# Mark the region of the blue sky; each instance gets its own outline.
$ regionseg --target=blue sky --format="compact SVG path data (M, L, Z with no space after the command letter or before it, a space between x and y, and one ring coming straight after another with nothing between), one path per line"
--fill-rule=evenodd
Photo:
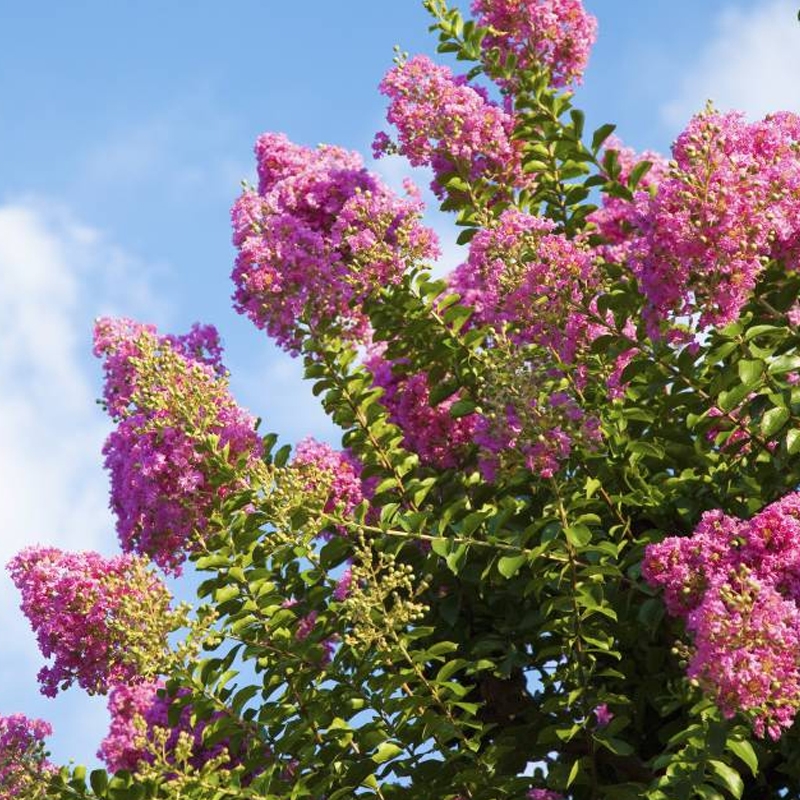
M332 142L369 154L369 144L382 123L385 103L375 89L398 44L411 53L434 52L425 14L417 0L348 0L344 3L264 1L114 4L91 0L41 5L0 0L0 562L32 542L114 553L115 542L100 451L108 426L93 400L99 393L100 371L89 355L92 318L110 312L156 322L163 330L184 331L195 319L216 324L225 339L234 390L242 403L264 418L264 427L294 441L308 433L330 438L331 430L300 378L300 367L231 310L229 209L242 179L253 175L252 142L264 130L282 131L301 143ZM800 29L793 0L585 0L600 21L600 36L576 104L586 109L591 125L617 121L621 137L635 147L665 150L691 114L710 97L722 108L737 107L757 116L777 109L800 110ZM0 668L0 714L21 712L49 719L57 731L50 743L56 760L90 762L106 727L105 702L72 689L53 702L38 695L35 674L42 663L7 578L0 575L0 623L5 633ZM446 267L459 263L448 218L431 213L430 220L444 240ZM385 160L376 167L394 184L406 173L401 163Z

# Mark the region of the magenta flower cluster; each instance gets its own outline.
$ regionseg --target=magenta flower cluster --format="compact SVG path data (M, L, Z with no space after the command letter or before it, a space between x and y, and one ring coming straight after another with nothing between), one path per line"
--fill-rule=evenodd
M105 377L103 395L104 405L112 418L119 419L127 415L136 405L134 398L138 387L137 374L138 363L144 356L142 345L145 340L167 347L191 362L206 365L218 376L223 376L227 373L221 360L222 350L218 333L213 326L205 326L195 323L188 334L182 336L168 335L159 338L156 327L126 318L100 318L95 321L93 351L96 356L103 359Z
M556 232L552 221L509 208L502 213L493 227L479 231L471 241L467 261L457 268L450 278L451 289L461 295L462 302L475 310L470 324L508 329L514 341L526 344L534 343L555 353L562 362L572 363L579 351L597 333L586 312L599 288L599 277L590 251L584 246Z
M22 599L21 608L35 632L40 650L45 658L52 658L53 663L41 669L38 676L43 694L52 697L75 682L91 694L107 692L110 685L117 682L137 682L147 666L152 668L164 653L168 633L176 627L170 609L171 595L153 572L145 568L143 559L126 555L108 559L92 552L66 553L55 548L31 547L20 552L7 566Z
M445 176L455 174L469 181L481 180L505 186L524 184L521 162L522 142L513 138L515 118L490 100L484 91L467 83L465 78L455 77L448 67L436 65L426 56L417 56L391 69L380 84L380 90L390 101L386 119L398 130L398 142L394 145L386 133L378 133L373 148L376 156L396 151L407 157L412 166L430 166L436 176L431 189L442 199L446 194L443 184Z
M259 177L258 191L246 190L232 207L233 238L238 254L232 277L236 285L234 307L274 338L281 347L295 354L300 351L304 333L319 333L333 325L339 335L359 340L365 335L368 321L358 306L368 296L384 286L398 282L409 264L438 256L438 243L432 231L420 224L422 205L418 199L399 199L372 174L366 171L359 155L334 146L321 146L315 150L291 143L283 134L266 133L259 138L255 147Z
M594 223L596 233L604 240L595 252L606 261L622 264L626 264L632 252L632 246L638 235L640 220L652 195L668 174L669 164L664 157L653 151L638 153L626 146L614 135L605 141L604 150L606 154L616 153L616 162L619 168L617 182L627 185L635 167L645 160L652 165L639 181L633 192L633 202L611 194L603 194L601 207L588 217L589 222Z
M576 441L581 441L589 450L599 446L602 438L598 419L586 414L569 394L563 391L553 393L543 401L533 397L519 397L515 403L509 403L490 414L486 413L479 415L475 426L474 441L480 447L479 468L485 479L493 482L502 466L522 466L533 474L545 479L552 478L569 458Z
M103 761L109 771L114 772L121 770L135 771L140 761L149 761L152 757L146 751L145 747L147 728L144 716L155 701L158 688L162 687L163 683L159 681L134 684L118 684L112 687L108 697L108 708L110 719L109 732L103 740L96 756Z
M422 464L444 469L459 467L473 442L476 419L474 413L456 419L451 416L450 410L459 397L458 392L435 406L431 404L429 380L425 373L408 373L406 365L392 362L381 353L386 348L374 347L365 362L365 366L372 372L374 385L384 390L379 400L387 410L390 421L398 427L403 435L403 446L411 452L418 454Z
M221 475L240 465L253 463L261 454L262 444L255 430L255 420L235 403L228 391L217 332L211 327L195 327L184 337L159 336L154 327L125 320L100 319L95 326L95 354L104 359L105 379L104 403L119 426L109 436L104 447L105 465L111 475L111 506L117 517L117 532L123 550L147 555L163 568L177 574L195 533L203 533L213 504L233 488L237 479Z
M163 747L163 754L169 763L174 763L179 737L187 734L191 737L192 745L189 765L197 769L224 753L229 755L224 767L230 769L241 763L241 758L231 752L230 740L223 740L207 746L203 741L203 733L208 724L205 720L192 721L192 703L185 704L175 724L169 724L169 706L186 695L188 690L179 691L178 698L172 700L163 693L164 685L161 680L132 686L124 684L115 685L109 694L108 707L110 718L109 732L102 742L97 754L111 772L122 770L135 771L139 763L154 763L154 733L157 728L169 732ZM221 718L223 712L219 711L211 715L212 720Z
M800 494L792 493L765 508L748 521L734 518L717 511L706 512L691 537L671 537L648 547L642 572L650 584L662 588L668 612L683 619L694 643L687 674L713 695L726 718L744 710L751 717L756 734L778 739L786 728L790 727L800 706L800 514Z
M527 800L565 800L564 796L557 792L551 790L538 788L535 788L528 791L527 796Z
M510 56L516 57L517 70L536 70L543 67L549 71L552 85L560 87L579 82L588 62L590 52L597 35L597 20L584 9L581 0L473 0L471 8L479 24L490 29L490 33L482 41L484 49L497 48L503 61Z
M639 236L633 247L631 265L650 304L652 317L657 320L674 315L699 315L699 326L724 324L735 320L749 298L766 261L779 257L790 270L797 267L800 244L800 116L786 112L749 124L741 114L707 111L695 117L673 146L674 165L642 208L636 223Z
M47 776L55 772L55 767L47 760L44 750L44 738L53 734L51 726L42 720L28 718L21 714L14 714L7 716L0 715L0 798L7 800L30 797L32 788L40 787Z
M307 492L323 498L323 512L330 514L336 512L346 517L365 499L365 491L361 478L361 464L347 452L338 451L326 444L307 437L297 444L291 465L302 474Z

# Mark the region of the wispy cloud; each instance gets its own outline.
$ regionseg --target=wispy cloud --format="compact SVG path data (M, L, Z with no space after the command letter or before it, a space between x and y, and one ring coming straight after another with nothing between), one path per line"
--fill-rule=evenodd
M66 210L36 199L0 204L0 467L0 561L3 567L14 553L26 546L40 542L71 550L96 549L110 553L116 547L100 450L108 428L104 416L93 401L99 393L99 371L89 353L92 318L103 313L134 313L155 303L147 282L147 269L96 231L74 219ZM0 714L18 711L65 719L83 718L86 738L80 737L71 722L54 748L60 757L90 756L106 725L101 702L88 702L74 692L44 708L38 695L34 676L41 663L31 632L18 609L17 593L3 569L0 575L0 622L5 633L3 658L0 662Z
M128 186L134 191L156 185L172 199L182 201L192 193L217 194L227 197L235 191L240 181L253 171L246 151L233 157L230 150L231 142L236 140L234 122L220 112L218 104L204 92L198 92L177 105L163 111L155 110L133 124L108 132L103 140L94 144L87 154L81 172L83 184L87 186Z
M800 26L797 22L797 3L792 0L766 0L752 5L746 10L729 8L717 20L715 34L694 62L686 67L678 94L661 109L664 120L677 130L710 99L719 110L740 109L755 119L772 111L793 110L800 112Z

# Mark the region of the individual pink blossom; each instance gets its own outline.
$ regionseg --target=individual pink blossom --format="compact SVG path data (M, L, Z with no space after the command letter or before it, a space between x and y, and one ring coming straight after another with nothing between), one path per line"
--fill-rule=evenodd
M741 113L720 113L708 110L694 118L673 146L674 162L667 176L661 180L653 197L644 204L635 224L640 233L631 250L631 266L649 303L650 326L668 318L697 315L699 326L721 325L735 320L751 295L766 262L777 257L790 269L796 269L800 245L800 116L785 112L749 124Z
M456 269L450 279L451 290L461 295L461 302L475 310L469 324L506 328L518 343L534 343L554 352L563 362L572 363L577 354L598 332L591 321L590 306L600 287L599 275L590 252L586 247L555 232L552 221L509 208L502 213L494 226L480 231L471 240L468 260Z
M238 256L232 277L236 286L234 301L237 312L244 314L293 355L300 351L304 336L332 326L339 335L360 341L367 332L367 318L359 307L366 298L386 286L398 282L409 265L439 255L435 234L420 223L422 204L418 199L400 199L365 169L359 155L331 145L312 149L294 144L281 134L267 133L258 138L255 148L260 179L258 191L246 190L236 202L231 213Z
M431 189L442 199L446 193L444 186L446 176L453 174L470 181L482 181L505 187L525 184L521 160L522 142L513 138L515 120L512 115L488 99L485 91L471 85L463 78L455 77L448 67L436 65L427 56L417 56L392 68L380 83L380 90L390 101L386 120L397 128L398 140L395 146L384 132L378 134L374 148L376 155L388 152L397 152L407 157L413 166L430 166L436 176Z
M34 789L39 788L56 770L47 758L44 742L45 737L52 735L52 728L48 723L38 719L30 719L21 714L13 714L8 716L0 715L0 798L7 800L31 797Z
M91 552L73 554L46 547L30 547L20 552L8 565L11 577L22 596L21 608L36 634L39 647L44 657L54 661L38 673L43 694L52 696L76 682L89 693L105 693L113 682L137 682L164 659L168 634L181 625L181 615L171 610L171 594L141 558L125 555L109 559Z
M117 532L123 551L147 555L163 568L178 574L186 553L196 546L195 536L204 533L213 504L246 480L244 474L260 457L263 445L255 430L255 419L236 404L229 392L218 336L213 328L196 326L185 337L160 336L153 327L126 320L100 319L95 326L95 353L104 359L105 379L104 398L108 411L118 424L104 445L105 465L111 476L111 506L117 517Z
M598 728L606 727L614 717L614 713L610 711L607 704L603 703L596 706L593 710L596 722Z
M481 26L489 28L489 33L481 43L485 50L497 48L504 62L510 55L516 58L518 70L537 70L544 68L549 71L552 84L559 87L580 81L597 35L597 20L584 9L581 0L473 0L471 8Z
M339 602L343 602L350 594L352 587L352 569L348 566L339 579L333 593L333 599Z

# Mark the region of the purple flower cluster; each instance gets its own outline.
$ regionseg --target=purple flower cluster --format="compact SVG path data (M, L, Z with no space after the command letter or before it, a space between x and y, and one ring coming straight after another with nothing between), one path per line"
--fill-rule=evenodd
M579 82L588 62L589 55L597 34L597 20L583 8L582 0L473 0L471 8L479 24L491 30L481 43L485 49L497 48L503 60L513 55L516 59L518 71L545 67L549 72L553 86L565 86L573 82Z
M227 739L209 746L203 743L203 733L209 722L202 720L192 721L192 707L190 703L183 707L175 725L170 724L168 713L172 700L159 690L164 688L163 682L156 681L134 686L120 684L113 687L109 695L108 706L111 720L108 734L102 742L97 754L111 772L122 770L134 771L141 762L152 763L156 729L160 729L167 737L163 745L163 751L168 763L175 763L175 754L180 736L189 734L193 742L189 765L197 769L224 753L229 755L224 767L230 769L241 763L241 758L230 752L231 744ZM220 711L212 715L211 719L219 719L224 713ZM178 697L185 697L189 690L179 691Z
M422 463L439 468L453 468L461 464L473 440L476 418L474 413L457 419L451 417L450 410L459 397L457 393L435 406L431 405L429 381L425 373L407 374L404 364L393 363L382 355L382 348L375 347L365 362L365 366L372 372L374 385L384 389L379 401L388 410L389 419L403 432L403 445L407 450L418 454Z
M374 145L375 156L388 152L398 152L407 157L413 166L430 166L436 176L431 188L439 198L445 197L442 178L453 173L471 181L482 180L504 186L524 184L521 161L522 143L512 138L516 119L511 114L489 100L484 91L468 84L465 78L455 77L448 67L436 65L426 56L417 56L391 69L380 84L380 91L390 99L387 120L397 128L399 139L395 146L384 132L377 135Z
M117 516L117 532L123 550L147 555L163 568L178 574L186 551L192 549L192 537L204 531L212 505L243 480L242 469L260 457L262 446L252 417L237 405L229 393L217 332L211 327L195 327L184 337L159 336L154 328L127 320L100 319L95 327L95 354L104 359L105 379L104 402L118 426L109 436L104 447L105 465L111 476L111 506Z
M535 788L528 791L527 796L527 800L565 800L564 796L554 791L547 789Z
M503 466L522 466L533 474L545 479L552 478L570 456L576 441L580 441L589 449L597 447L601 440L599 422L595 417L586 415L574 399L565 392L554 392L544 402L534 397L518 399L516 403L510 403L490 413L485 412L478 417L475 429L474 442L480 446L479 467L484 479L493 481Z
M639 181L635 189L633 202L608 194L603 195L601 207L589 216L588 220L596 225L596 233L602 237L604 243L597 248L598 253L605 261L626 264L631 254L632 246L638 234L640 219L650 199L661 182L668 174L669 166L667 160L656 152L648 151L638 154L632 149L623 145L617 137L611 136L606 141L604 148L606 154L615 153L618 166L620 171L616 179L626 186L634 169L642 161L651 162L652 166Z
M724 515L721 511L706 512L691 537L671 537L647 549L642 571L648 582L663 589L668 612L683 619L695 645L687 673L713 695L726 718L742 710L750 714L756 733L778 739L786 728L790 727L800 706L800 534L800 494L792 493L762 510L748 521Z
M355 508L365 497L365 491L361 478L361 464L349 453L335 450L328 445L308 437L296 445L292 466L301 473L305 482L305 490L313 495L323 497L323 512L328 513L337 512L345 516L350 515Z
M357 305L380 287L398 282L409 264L438 256L438 243L432 231L420 224L422 205L417 199L399 199L372 174L366 171L359 155L334 146L321 146L315 150L294 144L281 134L267 133L258 138L255 149L259 178L258 191L246 190L232 207L233 240L239 252L233 274L235 307L292 354L300 351L304 334L335 326L338 334L358 340L366 334L367 320Z
M572 363L579 351L597 334L586 313L599 288L599 276L589 249L555 231L552 221L509 208L501 214L493 227L479 231L471 241L468 259L451 275L451 289L462 296L462 302L476 310L469 323L507 329L518 343L534 343L554 352L563 362Z
M115 419L125 417L137 405L134 399L138 387L137 368L139 360L145 357L144 344L168 347L189 361L207 365L217 376L224 376L226 371L221 361L222 351L218 333L213 326L205 326L195 323L188 334L180 336L168 335L160 338L154 325L140 323L126 318L100 318L95 321L93 351L95 356L103 359L105 376L103 402L111 417Z
M33 789L40 787L47 776L55 772L55 768L46 757L43 739L52 734L52 727L44 721L30 719L19 713L6 716L0 715L0 798L7 800L30 797Z
M741 114L707 111L695 117L673 146L674 164L637 215L638 239L633 245L631 265L652 308L651 315L656 321L674 314L690 316L698 312L700 326L724 324L734 320L749 297L767 260L780 257L789 268L796 269L800 245L800 116L783 112L749 124Z
M47 547L31 547L20 552L8 565L11 577L22 596L21 608L36 634L39 647L45 658L53 658L53 664L42 668L38 677L44 694L50 696L76 682L90 694L107 692L110 684L117 682L135 682L146 669L151 669L163 658L168 634L177 627L175 614L170 611L171 594L153 572L146 567L143 559L125 555L107 559L94 552L73 554Z

